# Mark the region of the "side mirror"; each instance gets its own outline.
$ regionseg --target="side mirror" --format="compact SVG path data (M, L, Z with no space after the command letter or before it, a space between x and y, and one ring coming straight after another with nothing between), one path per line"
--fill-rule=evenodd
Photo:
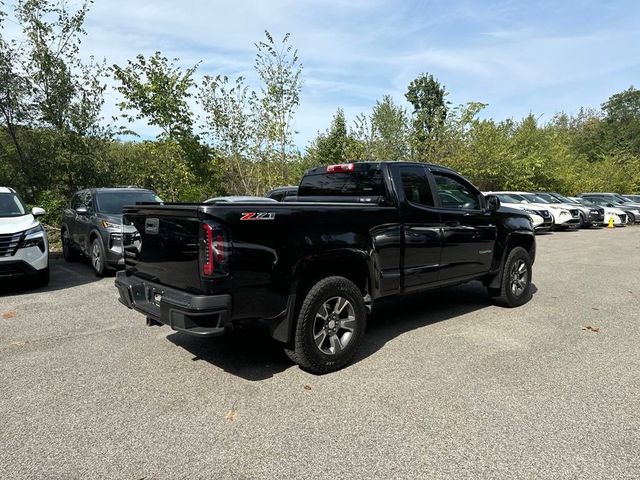
M80 215L85 215L88 213L88 209L86 207L82 206L75 209L76 213Z
M46 211L43 209L38 207L34 207L33 209L32 207L32 212L31 212L34 217L38 217L46 214Z
M487 196L486 197L486 201L487 211L494 213L500 208L500 201L498 197L494 195L489 195Z

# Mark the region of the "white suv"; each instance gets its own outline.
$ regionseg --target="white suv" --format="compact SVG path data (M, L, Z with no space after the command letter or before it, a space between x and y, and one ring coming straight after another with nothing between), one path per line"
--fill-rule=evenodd
M572 226L579 226L580 222L580 212L579 208L573 208L566 206L555 204L551 204L545 200L535 195L528 192L520 192L506 191L504 192L490 192L494 194L507 194L519 202L532 205L537 209L546 209L550 211L553 218L555 229L566 229Z
M15 190L5 187L0 187L0 280L11 279L19 277L29 277L34 279L37 286L48 285L49 277L48 239L44 229L35 217L42 216L45 212L42 208L34 208L29 212Z

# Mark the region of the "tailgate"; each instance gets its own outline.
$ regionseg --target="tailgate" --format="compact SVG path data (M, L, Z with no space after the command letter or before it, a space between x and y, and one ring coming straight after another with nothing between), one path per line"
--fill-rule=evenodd
M194 205L184 206L163 206L128 207L124 209L123 224L133 225L137 232L123 239L126 270L129 275L135 275L153 282L183 290L197 293L201 287L199 260L199 244L200 222L198 216L198 207Z

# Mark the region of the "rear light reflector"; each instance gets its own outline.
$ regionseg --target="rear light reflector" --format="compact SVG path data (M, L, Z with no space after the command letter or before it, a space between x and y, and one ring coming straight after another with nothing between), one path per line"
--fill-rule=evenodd
M215 240L213 243L213 251L215 258L215 262L219 264L224 263L225 259L225 254L224 237L219 233L215 235Z
M346 164L341 164L329 165L327 168L327 173L332 173L351 172L355 171L355 164L353 163L350 163Z
M203 267L202 271L204 276L212 276L215 270L214 263L214 253L213 234L213 230L212 226L206 223L203 223L202 226L203 231L204 249Z

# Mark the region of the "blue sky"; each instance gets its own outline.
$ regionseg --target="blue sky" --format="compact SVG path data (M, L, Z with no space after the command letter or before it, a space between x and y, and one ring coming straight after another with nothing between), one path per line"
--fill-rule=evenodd
M524 116L530 112L549 120L556 111L576 112L580 106L597 107L610 95L634 84L640 87L640 4L636 1L479 1L283 0L255 1L147 0L96 0L87 21L88 38L83 42L83 52L121 64L138 53L150 54L158 49L168 56L179 58L186 67L202 60L199 75L210 74L243 75L255 80L252 68L255 54L254 43L262 39L264 28L278 38L289 31L304 65L302 101L296 118L297 144L303 146L328 124L337 107L343 107L349 120L367 110L386 93L403 104L407 84L422 71L432 73L447 87L452 104L479 101L490 104L482 115L499 119ZM145 137L155 132L140 123L133 127ZM115 93L110 93L109 104L115 104Z

